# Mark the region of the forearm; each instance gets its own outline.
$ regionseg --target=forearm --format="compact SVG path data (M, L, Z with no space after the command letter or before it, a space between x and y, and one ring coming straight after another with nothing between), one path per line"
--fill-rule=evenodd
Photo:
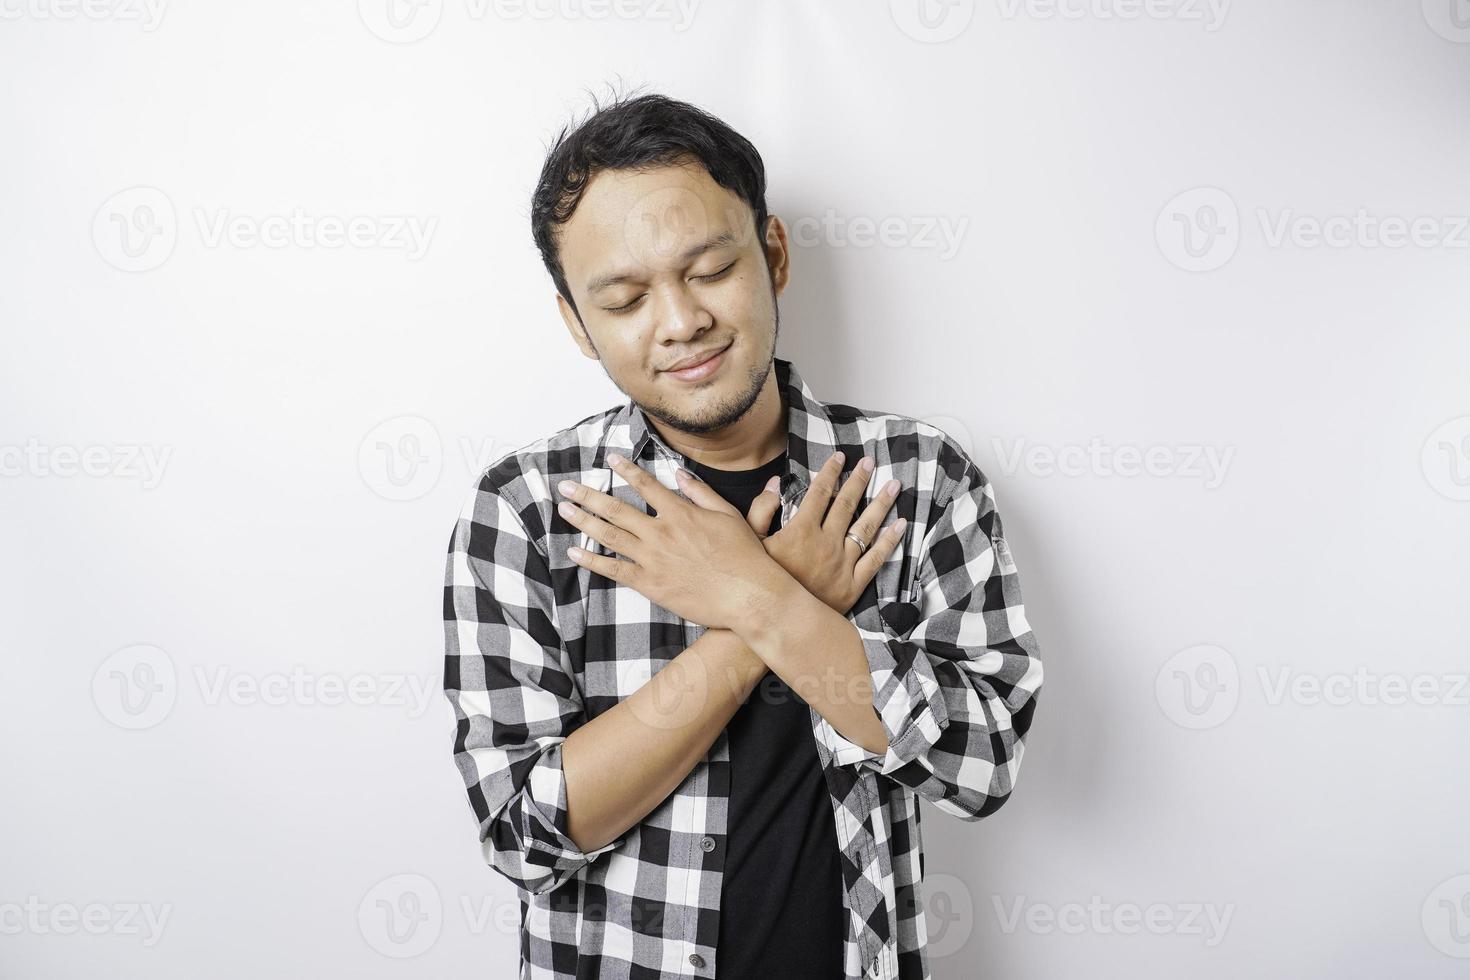
M847 739L879 754L888 751L888 735L875 709L871 673L862 638L852 622L798 585L794 588L784 585L770 595L769 601L756 607L747 622L737 626L737 633L763 662Z
M573 731L563 743L562 758L567 787L568 835L586 852L620 836L664 801L704 756L768 668L739 636L726 629L710 629L660 670L638 691Z

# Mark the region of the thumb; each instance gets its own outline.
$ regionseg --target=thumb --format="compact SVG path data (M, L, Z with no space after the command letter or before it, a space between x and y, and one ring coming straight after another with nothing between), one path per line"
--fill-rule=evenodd
M779 490L780 480L779 476L773 476L762 491L752 503L746 520L758 536L765 537L768 533L771 522L781 505Z

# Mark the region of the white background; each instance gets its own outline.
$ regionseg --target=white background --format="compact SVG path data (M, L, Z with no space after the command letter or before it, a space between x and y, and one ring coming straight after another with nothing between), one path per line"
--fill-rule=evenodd
M528 198L550 138L610 83L664 92L711 109L757 144L769 169L771 207L798 236L780 343L821 398L927 418L961 438L995 486L1048 674L1014 799L986 821L965 824L925 808L935 978L1463 977L1470 955L1470 883L1463 760L1470 743L1464 548L1470 528L1470 337L1467 320L1470 9L1462 0L1216 3L1191 0L796 2L429 2L390 22L384 1L218 3L0 0L0 269L0 527L5 654L0 696L0 974L7 978L510 977L517 957L515 889L484 865L452 752L451 714L441 695L443 556L457 510L483 464L623 398L567 338L529 233ZM250 236L299 210L310 231L271 246ZM357 218L362 243L333 245L331 223Z

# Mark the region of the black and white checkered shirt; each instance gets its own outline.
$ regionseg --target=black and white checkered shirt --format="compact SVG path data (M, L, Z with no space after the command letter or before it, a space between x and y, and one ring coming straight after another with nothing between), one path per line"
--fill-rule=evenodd
M456 523L449 549L444 596L446 641L445 692L456 712L455 759L466 784L485 860L520 888L522 979L714 977L730 783L729 738L725 731L674 792L622 837L586 853L569 838L561 744L574 729L634 693L706 630L572 561L564 552L572 544L602 555L609 551L556 513L558 481L569 477L648 511L644 500L608 466L604 454L617 450L678 493L673 468L688 461L666 443L631 400L505 455L482 473ZM891 742L884 756L844 738L813 708L812 735L831 800L850 919L843 952L846 977L928 980L918 797L961 819L977 820L1000 808L1015 784L1044 672L990 485L978 467L945 431L917 419L818 401L789 360L775 359L775 370L787 411L789 468L781 483L783 527L793 516L816 471L840 448L850 469L866 453L877 462L861 510L888 478L897 477L902 491L884 521L908 518L905 537L848 615L866 648L876 708Z

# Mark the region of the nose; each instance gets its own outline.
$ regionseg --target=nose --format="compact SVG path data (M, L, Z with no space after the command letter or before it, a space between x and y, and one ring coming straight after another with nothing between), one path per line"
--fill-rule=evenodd
M658 319L658 340L675 344L689 341L698 336L712 325L713 319L684 281L670 286L664 291L661 315Z

